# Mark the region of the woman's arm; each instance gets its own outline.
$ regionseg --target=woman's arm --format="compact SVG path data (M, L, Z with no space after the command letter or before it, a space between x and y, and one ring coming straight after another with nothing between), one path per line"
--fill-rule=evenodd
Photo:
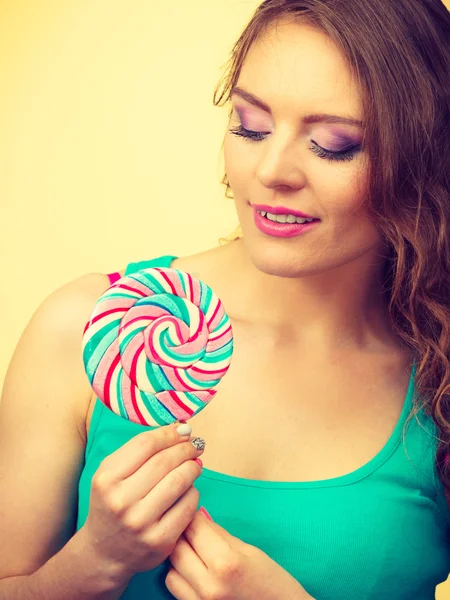
M86 547L77 533L67 543L60 552L50 559L33 574L8 577L0 581L0 600L62 600L118 600L124 592L126 585L120 588L112 578L108 581L105 577L105 570L100 568L96 560L90 560Z
M89 549L81 545L78 534L73 537L76 525L78 480L83 466L86 437L85 420L92 392L82 364L81 344L83 329L90 316L96 301L110 284L104 275L90 274L62 287L47 298L29 322L16 348L6 376L0 409L0 561L0 599L40 599L103 598L103 592L108 592L108 598L120 597L112 595L111 585L105 573L95 572L99 567L89 556Z

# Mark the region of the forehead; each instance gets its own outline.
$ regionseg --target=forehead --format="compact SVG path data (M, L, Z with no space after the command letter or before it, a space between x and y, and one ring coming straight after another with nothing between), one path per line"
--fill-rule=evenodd
M266 101L271 107L273 114L292 114L298 119L299 112L333 112L337 114L347 114L359 119L363 120L360 94L357 85L341 51L328 36L309 24L289 21L282 21L274 25L259 39L252 45L244 60L237 84Z

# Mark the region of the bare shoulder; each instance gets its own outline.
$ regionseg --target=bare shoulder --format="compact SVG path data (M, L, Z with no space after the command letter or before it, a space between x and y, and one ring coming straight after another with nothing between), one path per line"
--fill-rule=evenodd
M59 399L60 407L55 414L62 410L70 411L75 419L76 426L84 439L85 420L92 393L82 362L81 344L84 328L90 317L96 302L109 286L109 280L106 275L99 273L89 273L70 281L50 293L37 309L27 325L17 345L5 379L4 394L8 398L9 383L14 382L17 376L17 370L25 369L29 373L33 372L37 378L39 372L35 364L37 358L41 364L41 373L48 368L39 357L52 357L53 365L52 372L63 373L68 386L72 386L79 393L71 395L73 405L64 407ZM15 402L24 401L23 397L15 398Z
M97 301L110 285L108 276L101 273L88 273L72 281L58 289L48 300L54 304L50 318L53 322L53 326L57 328L60 333L60 340L66 340L66 352L72 351L79 359L79 366L78 373L81 369L85 379L86 395L80 393L77 397L78 401L74 405L74 414L80 433L85 443L87 438L88 425L96 396L91 388L82 363L81 345L84 328L90 317ZM125 268L118 272L123 278Z
M87 303L93 310L92 301L97 299L109 286L109 280L107 275L100 273L88 273L62 285L51 293L49 295L39 307L36 314L43 314L51 308L51 314L56 316L68 309L78 308L77 312L83 312Z
M60 344L62 348L80 350L83 331L99 297L106 291L110 284L107 276L99 273L89 273L75 279L63 285L51 293L38 308L26 329L42 328L56 335L52 336L54 343Z

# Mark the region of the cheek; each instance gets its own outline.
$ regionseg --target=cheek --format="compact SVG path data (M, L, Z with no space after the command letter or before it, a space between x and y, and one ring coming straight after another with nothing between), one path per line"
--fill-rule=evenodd
M356 249L363 253L379 244L381 239L381 235L372 218L369 214L367 204L367 199L364 193L357 193L354 189L352 194L351 190L347 190L347 196L341 196L340 202L337 201L327 207L327 216L330 226L330 244L339 246L348 251L352 252Z
M361 165L356 165L352 173L337 167L331 175L327 174L322 170L322 177L317 180L317 185L315 189L315 196L319 199L327 220L333 230L332 239L345 239L351 246L355 244L363 248L371 247L380 240L381 234L373 222L368 209L368 187L367 168Z
M337 219L343 223L354 223L355 219L365 218L367 214L367 193L368 189L367 170L357 158L354 165L345 165L341 167L338 165L320 169L316 171L314 180L315 196L321 199L321 203L329 219Z

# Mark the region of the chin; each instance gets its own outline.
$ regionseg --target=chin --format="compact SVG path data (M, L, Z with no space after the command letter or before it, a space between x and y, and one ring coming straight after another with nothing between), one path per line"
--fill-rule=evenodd
M312 275L318 271L310 265L302 265L299 259L299 249L294 247L290 248L278 242L274 244L268 243L263 240L247 240L244 233L243 239L249 259L255 268L261 272L273 276L287 278L297 278Z

